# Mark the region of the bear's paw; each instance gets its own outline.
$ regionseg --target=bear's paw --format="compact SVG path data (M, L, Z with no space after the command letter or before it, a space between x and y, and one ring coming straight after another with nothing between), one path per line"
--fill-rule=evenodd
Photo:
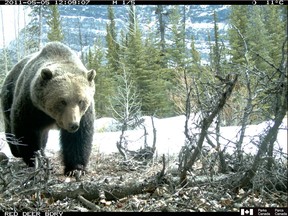
M83 165L78 165L73 169L65 169L65 173L64 171L65 176L72 177L78 177L86 175L88 173L86 169L85 169Z

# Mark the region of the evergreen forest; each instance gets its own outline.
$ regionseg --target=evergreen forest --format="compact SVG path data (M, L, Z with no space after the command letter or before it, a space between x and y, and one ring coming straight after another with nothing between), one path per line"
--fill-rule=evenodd
M63 19L65 12L62 5L25 6L24 10L29 20L24 16L25 29L15 28L16 39L8 46L5 42L5 34L0 37L2 44L0 51L0 86L14 64L27 55L39 51L47 42L58 41L72 46L69 41L76 41L79 46L76 51L87 68L96 70L95 119L112 118L117 122L117 129L109 131L120 136L115 144L120 154L109 156L93 151L90 167L92 172L85 177L77 176L72 180L53 173L49 160L43 156L37 156L38 167L26 178L17 165L0 165L0 200L8 201L0 205L0 210L32 211L32 209L43 211L55 208L61 211L68 211L72 209L76 211L189 211L193 212L210 211L238 211L242 207L287 207L287 148L278 150L277 137L280 131L287 131L288 92L287 85L287 57L288 51L287 22L288 13L287 5L228 5L226 9L228 14L225 28L220 28L221 14L219 10L210 11L211 25L210 31L201 36L194 31L189 24L191 9L189 5L150 5L145 7L151 16L145 17L145 29L137 5L125 5L125 22L119 23L119 6L108 5L99 7L107 14L105 25L105 34L100 33L98 26L90 30L95 33L92 37L93 45L88 45L87 35L82 32L88 27L81 24L81 17L69 17L78 33L72 37L64 28L67 23L67 17ZM182 115L183 119L185 142L180 144L182 149L175 155L157 155L160 128L155 127L154 120L169 118ZM127 134L141 129L142 148L133 151L127 147L130 143ZM250 125L258 125L265 122L265 130L254 136L247 135ZM222 130L227 126L239 129L233 140L224 137ZM244 153L244 144L248 138L257 150L255 154ZM6 7L0 7L0 25L5 33L3 13ZM143 119L151 119L151 127L149 133ZM227 153L228 144L233 146L233 154ZM148 134L153 137L152 144L147 141ZM203 42L208 52L203 54ZM171 171L171 161L177 168ZM97 17L98 22L104 22L102 17ZM52 160L53 165L59 168L59 164ZM78 7L79 11L85 11L85 7ZM104 131L96 131L98 137ZM24 186L18 187L20 180ZM96 19L92 13L90 19Z

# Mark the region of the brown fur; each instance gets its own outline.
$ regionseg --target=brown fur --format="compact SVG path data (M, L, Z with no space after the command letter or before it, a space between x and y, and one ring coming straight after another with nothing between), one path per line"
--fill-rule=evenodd
M8 143L14 156L23 158L28 165L33 165L34 152L41 149L45 148L48 137L48 131L53 125L57 124L60 129L60 143L62 147L63 159L65 167L65 173L68 174L77 169L84 170L87 164L91 149L94 131L94 97L95 89L94 78L97 73L93 70L87 70L74 52L69 48L63 44L56 42L50 42L40 52L30 55L15 65L4 81L1 95L5 124L5 130ZM15 139L22 145L15 145Z
M33 81L32 86L34 86L35 90L31 92L31 97L33 104L52 118L55 119L58 126L70 132L75 132L70 126L73 124L79 124L82 116L84 115L92 101L95 93L94 79L95 75L95 71L93 70L85 73L70 63L70 64L57 63L41 70L39 75Z

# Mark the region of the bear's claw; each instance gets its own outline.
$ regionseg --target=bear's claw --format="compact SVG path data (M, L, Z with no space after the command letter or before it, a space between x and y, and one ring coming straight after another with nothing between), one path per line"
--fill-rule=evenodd
M85 170L80 170L76 169L76 170L69 171L65 173L65 176L72 177L79 177L83 176L87 174L87 171Z

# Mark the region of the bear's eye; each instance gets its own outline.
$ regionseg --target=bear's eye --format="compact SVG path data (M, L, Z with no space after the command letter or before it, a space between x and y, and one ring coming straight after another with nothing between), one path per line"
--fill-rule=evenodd
M78 103L80 108L83 109L84 109L85 105L85 101L84 100L80 100Z
M67 102L65 100L61 100L60 103L61 105L66 106L67 104Z

